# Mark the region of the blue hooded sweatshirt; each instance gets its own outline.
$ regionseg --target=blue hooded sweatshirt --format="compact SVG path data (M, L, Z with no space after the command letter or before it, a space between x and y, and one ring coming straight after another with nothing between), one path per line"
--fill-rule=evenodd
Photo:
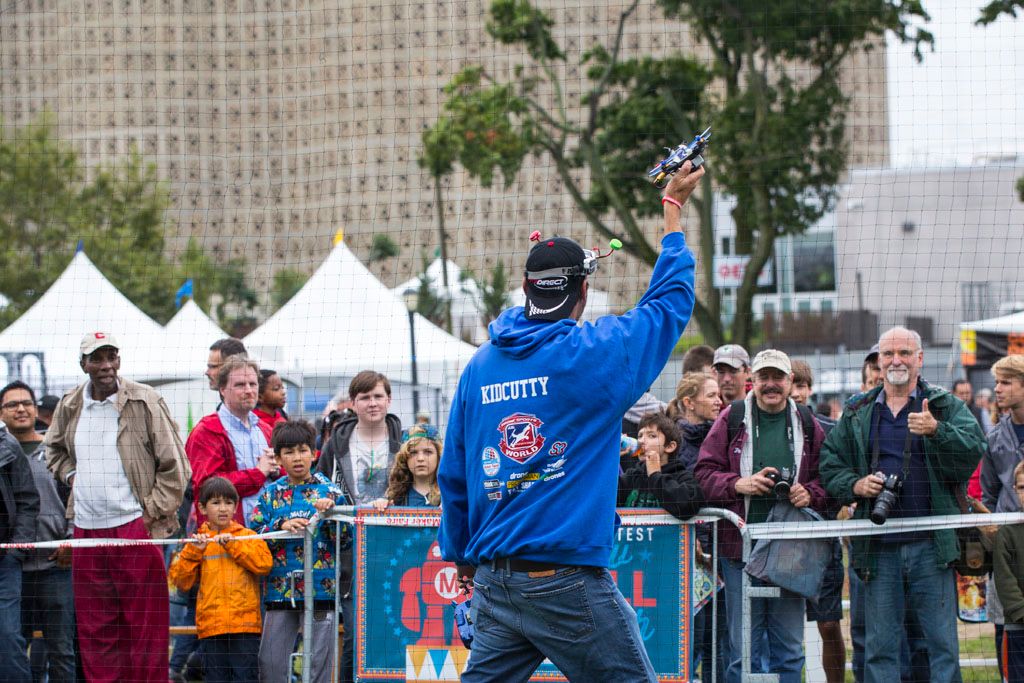
M490 340L479 348L462 375L452 405L439 472L442 506L439 542L444 560L477 566L485 560L508 557L558 564L607 567L618 520L615 511L619 466L620 420L662 370L691 315L694 301L694 260L682 233L670 233L662 239L662 252L653 271L650 286L635 308L621 316L604 316L593 324L566 319L555 322L528 320L521 306L506 310L489 326Z

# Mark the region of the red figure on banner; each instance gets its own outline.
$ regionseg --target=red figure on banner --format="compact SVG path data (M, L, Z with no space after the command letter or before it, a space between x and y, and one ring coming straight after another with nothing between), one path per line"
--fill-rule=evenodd
M454 642L459 642L453 621L444 619L445 609L459 593L456 565L441 560L438 544L434 541L428 550L426 559L422 566L408 569L402 576L399 587L403 595L401 614L402 624L406 628L421 635L415 644L422 646L446 646ZM421 604L426 607L424 617ZM452 630L445 638L446 629Z

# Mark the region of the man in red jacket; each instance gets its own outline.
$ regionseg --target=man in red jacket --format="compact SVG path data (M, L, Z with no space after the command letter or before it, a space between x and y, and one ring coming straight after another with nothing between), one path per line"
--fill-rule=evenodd
M255 505L259 493L267 479L276 476L278 469L269 445L271 433L269 426L259 420L253 411L258 397L258 365L253 361L241 358L228 358L218 370L217 385L223 403L215 412L202 418L191 432L184 448L192 467L192 482L196 493L208 477L221 476L229 480L238 491L242 504L236 507L235 520L244 525ZM205 520L196 509L199 523Z

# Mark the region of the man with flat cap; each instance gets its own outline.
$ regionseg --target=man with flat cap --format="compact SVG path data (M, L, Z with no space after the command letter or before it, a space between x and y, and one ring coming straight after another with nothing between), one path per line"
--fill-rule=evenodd
M479 349L463 373L451 409L439 476L443 504L439 542L444 559L457 563L460 577L474 577L472 612L476 632L469 663L461 681L526 681L546 656L572 681L655 681L655 675L640 634L636 613L625 601L607 569L614 539L621 418L661 371L691 315L694 299L694 260L679 226L681 210L704 170L690 171L688 163L665 188L663 250L654 268L648 290L630 312L577 325L587 302L587 276L595 271L598 255L563 237L541 238L527 257L524 283L526 305L505 310L489 327L490 340Z
M170 537L178 528L177 512L191 473L178 430L162 397L151 387L120 377L120 346L112 334L100 331L87 333L80 343L80 364L89 379L60 399L45 439L47 463L56 478L72 488L67 513L73 524L74 539L110 539L139 540ZM72 579L80 649L85 676L90 682L151 681L166 679L168 670L168 589L162 549L154 545L118 547L76 547L73 560Z

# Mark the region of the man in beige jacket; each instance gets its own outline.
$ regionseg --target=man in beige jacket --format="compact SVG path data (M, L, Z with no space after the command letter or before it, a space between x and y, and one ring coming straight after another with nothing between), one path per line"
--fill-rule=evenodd
M47 463L56 478L72 488L67 516L74 521L74 539L132 539L167 538L177 530L177 511L191 474L178 430L163 399L151 387L119 377L120 359L118 341L107 332L90 332L80 343L80 365L90 379L61 398L45 441ZM75 548L72 572L76 616L83 667L89 682L166 680L168 668L168 589L163 554L158 545L115 546Z

